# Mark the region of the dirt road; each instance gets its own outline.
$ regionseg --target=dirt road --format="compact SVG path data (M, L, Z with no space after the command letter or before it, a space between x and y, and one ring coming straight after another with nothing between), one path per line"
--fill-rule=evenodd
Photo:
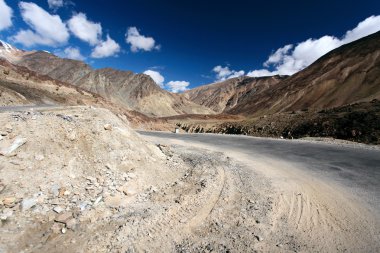
M225 173L232 177L239 175L241 182L248 182L247 178L251 177L255 178L255 183L259 182L256 178L263 176L262 182L268 182L269 186L249 190L249 184L242 185L234 184L235 190L245 192L250 191L245 196L249 199L251 193L262 200L268 195L268 203L267 214L255 217L265 219L257 222L260 229L260 235L255 235L258 239L258 243L254 248L258 250L280 251L365 252L379 252L380 248L380 152L375 150L319 143L279 140L238 136L205 135L199 134L176 134L152 132L140 132L144 137L152 142L170 145L175 150L176 145L181 146L201 148L222 152L249 170L239 171L235 174L229 172Z
M146 132L139 136L130 128L125 120L104 109L92 107L45 108L29 107L0 112L0 252L289 252L380 252L379 223L379 151L304 142L263 139L240 136L192 135Z

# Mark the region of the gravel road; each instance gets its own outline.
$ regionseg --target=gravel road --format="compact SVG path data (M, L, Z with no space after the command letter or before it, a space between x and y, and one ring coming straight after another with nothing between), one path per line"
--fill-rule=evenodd
M164 132L140 132L141 135L149 141L168 145L203 148L224 153L245 166L250 168L253 173L259 173L269 180L275 192L273 208L266 236L277 241L286 241L287 245L294 244L291 250L321 251L378 252L380 248L380 155L380 150L350 145L341 145L303 141L280 140L242 136L231 136L208 134L176 134Z

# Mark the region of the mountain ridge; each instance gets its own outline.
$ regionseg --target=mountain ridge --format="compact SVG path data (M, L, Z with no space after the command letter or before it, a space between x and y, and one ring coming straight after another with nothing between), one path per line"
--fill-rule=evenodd
M207 114L214 113L209 109L199 105L162 89L156 84L150 76L143 74L136 74L131 71L123 71L110 68L94 69L87 64L81 61L61 58L44 51L23 51L19 53L0 52L0 56L19 66L25 67L40 74L45 75L57 80L77 86L81 88L98 94L114 103L118 103L126 107L131 110L135 110L148 116L157 117L170 116L189 113L202 114Z

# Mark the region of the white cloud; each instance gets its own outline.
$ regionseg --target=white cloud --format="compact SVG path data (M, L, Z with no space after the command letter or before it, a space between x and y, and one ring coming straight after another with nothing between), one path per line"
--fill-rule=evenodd
M264 66L268 66L267 67L271 64L278 62L287 54L289 50L293 48L293 45L290 44L278 49L275 53L272 54L264 64Z
M12 27L12 22L13 10L6 4L4 0L0 0L0 31L10 27L11 25Z
M163 89L169 90L171 92L175 93L182 92L188 90L188 88L187 88L190 84L189 82L185 81L171 81L166 84L164 84L164 82L165 78L157 71L150 70L146 70L145 72L144 70L144 74L148 75Z
M271 76L276 75L277 73L276 71L272 72L266 69L261 69L259 70L254 70L247 73L247 76L252 77Z
M380 16L371 16L358 24L355 28L346 32L344 36L340 39L336 37L327 35L317 39L311 39L298 43L296 46L292 45L287 45L277 50L269 56L268 60L264 64L265 67L272 67L273 71L266 69L255 70L248 72L247 76L263 76L279 74L282 75L291 75L303 69L311 64L319 58L330 51L342 45L376 32L380 30Z
M126 35L126 42L131 45L131 51L134 52L138 52L139 50L146 51L150 51L154 49L160 50L160 45L156 45L155 40L151 37L147 37L143 35L141 35L136 27L129 27L127 32Z
M242 70L238 71L232 70L230 70L228 66L224 67L223 67L219 65L213 68L213 72L217 73L216 74L216 81L223 81L232 78L242 76L246 73Z
M96 58L103 58L113 56L120 52L120 48L119 44L112 39L111 39L109 35L107 35L107 39L106 41L102 41L94 48L92 52L91 57Z
M169 90L174 93L182 92L188 90L188 88L187 88L190 84L189 82L185 81L171 81L166 84L168 85L166 85Z
M353 30L347 31L342 41L344 43L348 43L376 32L380 30L380 15L376 16L371 16L367 18L363 21L358 24Z
M32 3L20 2L19 5L21 13L23 20L33 29L23 30L19 31L16 35L11 38L16 42L20 43L26 46L32 46L37 44L50 46L55 47L67 43L69 38L69 34L66 26L58 15L52 15L47 12L36 4Z
M89 43L91 45L96 45L100 40L102 32L102 28L100 23L95 23L91 21L89 21L84 13L80 13L75 15L68 21L68 26L70 30L75 36L84 41Z
M157 84L162 88L164 88L164 80L165 80L163 76L157 71L150 70L146 70L145 72L144 70L144 74L149 75L156 83Z
M64 4L63 0L48 0L49 9L50 8L56 10L63 6Z
M62 57L75 60L83 60L86 58L80 53L80 49L76 47L68 47L64 49L63 54L61 54Z

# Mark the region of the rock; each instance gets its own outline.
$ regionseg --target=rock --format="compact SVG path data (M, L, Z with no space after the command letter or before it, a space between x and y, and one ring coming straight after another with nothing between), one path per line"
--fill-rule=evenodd
M62 227L63 225L58 223L54 223L51 228L52 232L56 234L60 233L62 229Z
M56 219L55 217L55 221L61 223L66 224L67 221L73 217L71 212L66 212L62 214L60 214Z
M64 234L68 231L67 230L64 226L61 230L62 234Z
M122 196L119 194L118 194L114 196L110 196L105 199L105 204L110 207L118 207L122 205Z
M282 248L283 248L283 244L280 243L276 245L277 247Z
M58 197L59 193L60 186L56 184L54 184L51 188L50 190L52 195L55 197Z
M13 207L16 203L16 198L14 197L6 197L2 199L2 202L4 206L9 207Z
M3 136L1 134L0 137L0 141L3 140Z
M67 134L67 138L71 141L75 141L77 137L75 132L73 131Z
M69 229L74 230L77 224L77 223L76 219L72 218L73 219L69 219L66 223L66 227Z
M5 126L5 130L7 133L11 133L13 131L13 127L9 124L6 124Z
M86 210L86 207L90 204L88 202L84 202L79 204L80 211L82 211Z
M131 187L124 187L123 189L123 193L128 196L132 196L137 194L137 190Z
M22 138L21 136L17 136L13 142L9 147L1 149L0 151L0 155L8 156L9 155L14 151L20 147L21 146L25 144L27 140L26 138Z
M37 155L36 154L34 158L36 159L34 160L40 161L44 160L44 156L41 154Z
M53 208L53 211L59 214L60 213L64 211L65 210L61 207L59 206L57 206Z
M108 131L112 130L112 125L110 124L105 124L104 127L105 130L110 130Z
M13 211L10 209L6 208L6 210L5 208L0 216L0 220L4 221L6 220L13 215Z
M102 196L100 196L95 200L94 205L94 206L98 204L102 199Z
M85 178L87 179L85 180L87 180L92 183L98 182L97 181L97 179L93 177L89 176Z
M258 241L263 241L264 240L263 237L256 235L258 236L255 236Z
M1 131L0 134L0 136L7 136L8 133L3 131Z
M59 190L58 197L62 197L65 196L65 192L67 191L65 187L63 187L59 188Z
M21 205L21 209L24 211L28 210L37 204L38 200L34 198L28 198L30 199L26 199L22 200Z

